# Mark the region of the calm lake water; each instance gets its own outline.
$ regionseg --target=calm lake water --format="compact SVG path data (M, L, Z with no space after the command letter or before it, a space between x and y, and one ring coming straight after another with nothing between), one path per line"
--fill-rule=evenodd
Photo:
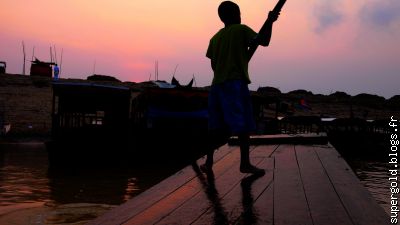
M370 192L380 205L384 208L386 212L390 215L390 206L391 206L389 201L390 197L389 185L388 181L389 177L389 166L387 162L376 161L370 160L353 160L351 163L354 171L363 184Z
M49 167L47 153L44 144L38 143L30 143L28 144L0 144L0 224L14 224L18 225L41 224L67 224L80 225L102 214L108 210L132 198L182 168L182 164L149 165L125 168L83 168L78 169L73 167L55 171ZM388 166L385 162L355 160L350 163L358 176L377 201L387 212L389 211L387 177ZM159 170L160 166L164 169Z
M152 165L151 163L140 166L98 168L73 168L75 167L53 170L49 165L45 144L39 143L30 143L28 144L0 144L0 224L19 224L23 225L34 224L83 224L131 198L145 190L181 169L183 165L175 164Z

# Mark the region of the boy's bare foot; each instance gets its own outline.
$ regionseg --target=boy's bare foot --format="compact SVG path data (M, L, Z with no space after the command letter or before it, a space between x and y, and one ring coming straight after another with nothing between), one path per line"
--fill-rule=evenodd
M263 169L258 168L252 165L248 165L246 166L241 166L240 168L240 172L243 173L249 173L257 175L263 175L265 174L265 170Z

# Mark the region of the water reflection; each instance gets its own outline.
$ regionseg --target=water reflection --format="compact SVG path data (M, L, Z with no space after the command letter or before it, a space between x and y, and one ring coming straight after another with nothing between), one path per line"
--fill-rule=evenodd
M220 224L222 225L229 224L228 222L227 213L221 202L221 199L215 185L215 179L214 174L212 170L207 171L207 173L205 177L196 163L192 163L192 167L196 174L209 201L211 206L214 213L213 222L212 224Z
M383 162L367 160L354 159L350 163L356 174L363 184L370 192L374 198L384 209L390 215L390 203L389 201L390 197L390 193L388 187L388 183L389 173L388 175L389 166L387 163Z
M76 167L72 161L69 167L49 167L47 152L44 143L31 143L27 144L0 144L0 224L58 224L62 223L75 224L83 224L110 209L128 200L179 170L183 163L169 163L159 164L151 163L118 167Z
M0 206L3 210L0 210L0 214L4 210L4 207L13 205L17 202L22 203L45 202L49 200L50 193L49 192L49 181L47 177L47 158L45 153L43 150L43 145L39 144L28 144L26 145L2 145L0 149L1 154L0 165Z
M241 180L242 194L242 200L243 212L237 224L257 224L259 215L255 212L254 207L254 199L252 193L252 185L255 181L263 176L264 175L260 175L254 174L247 177L246 177Z

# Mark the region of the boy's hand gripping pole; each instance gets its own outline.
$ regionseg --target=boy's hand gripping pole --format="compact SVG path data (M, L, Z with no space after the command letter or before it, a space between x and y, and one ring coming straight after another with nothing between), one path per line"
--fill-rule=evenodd
M261 28L256 38L250 42L248 52L248 58L249 62L250 60L254 54L259 44L258 39L258 37L263 37L263 35L266 31L269 26L271 26L274 21L271 21L270 17L269 16ZM278 15L280 12L283 6L286 2L286 0L279 0L277 4L276 4L274 8L271 12L272 13L276 15Z

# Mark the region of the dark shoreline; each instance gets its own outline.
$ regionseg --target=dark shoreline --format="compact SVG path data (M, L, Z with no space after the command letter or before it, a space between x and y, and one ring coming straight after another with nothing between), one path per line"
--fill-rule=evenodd
M313 94L312 92L304 90L297 90L286 93L281 93L278 89L271 87L263 87L252 93L255 100L278 99L280 105L269 104L262 112L264 117L269 118L291 116L313 116L329 118L361 118L367 120L389 119L391 116L400 115L400 95L393 96L391 99L386 99L380 96L365 94L360 94L356 96L351 96L343 92L336 92L330 95ZM15 141L35 139L42 140L48 140L51 131L52 123L51 113L53 96L52 79L44 77L35 77L19 75L3 74L0 77L0 124L10 124L11 128L8 139ZM79 79L60 79L59 82L68 82L79 83L86 82L128 87L138 90L154 85L150 82L137 83L127 82L91 81ZM304 100L311 108L305 108L299 103ZM0 141L5 138L0 136Z

